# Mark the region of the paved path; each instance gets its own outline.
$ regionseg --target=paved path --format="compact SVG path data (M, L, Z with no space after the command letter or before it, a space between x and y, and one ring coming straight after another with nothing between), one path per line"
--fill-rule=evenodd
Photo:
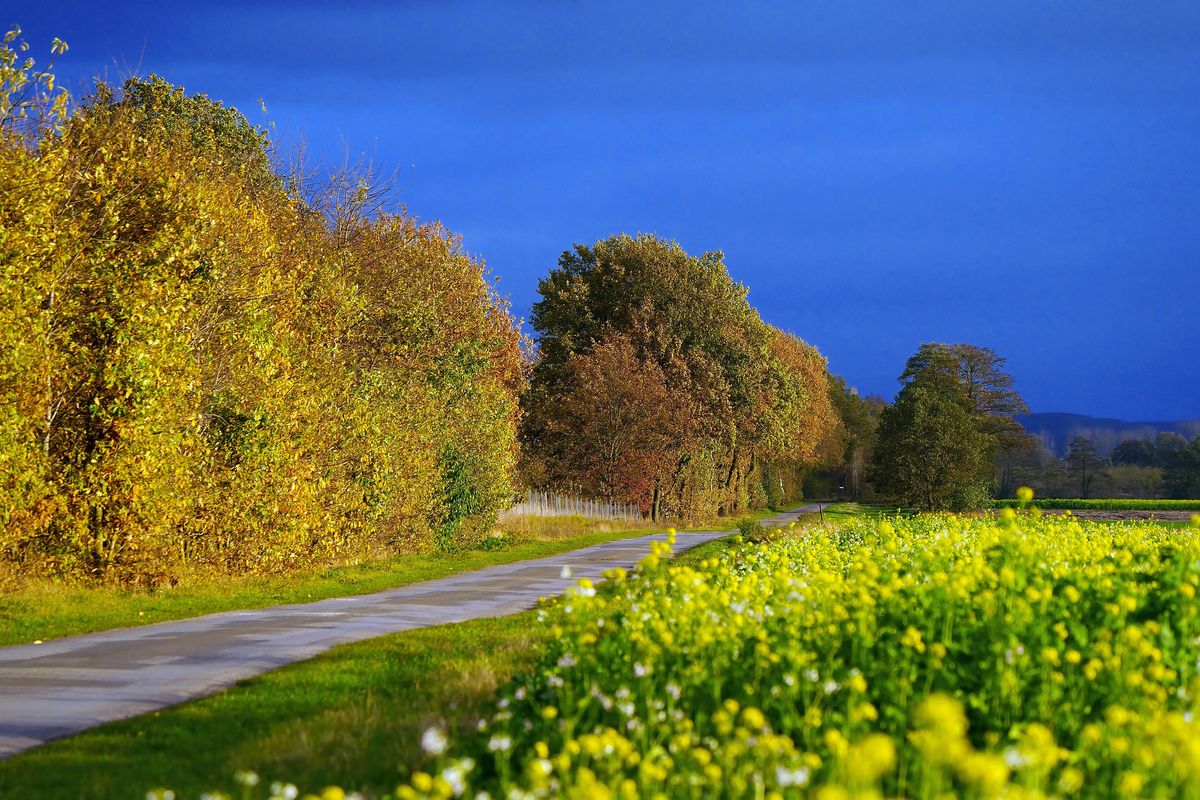
M0 648L0 758L108 721L130 717L217 692L239 681L292 662L310 658L337 645L416 628L514 613L531 607L539 597L563 593L581 577L598 578L609 568L633 566L663 534L607 542L546 558L500 565L367 595L335 598L317 602L220 613L194 618L53 640L42 644ZM677 552L728 535L721 532L686 532L677 534ZM773 517L763 524L778 526L819 508L811 504ZM571 578L561 577L566 566L571 567Z

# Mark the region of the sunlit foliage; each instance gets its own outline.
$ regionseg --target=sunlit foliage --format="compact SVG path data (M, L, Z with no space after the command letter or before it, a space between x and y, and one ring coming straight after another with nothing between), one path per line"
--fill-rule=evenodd
M155 78L130 80L117 91L103 85L76 109L48 96L35 115L21 99L38 77L11 57L20 48L14 35L1 53L0 96L8 113L0 141L0 556L23 568L138 583L170 581L179 569L268 570L460 541L482 526L512 493L517 398L523 378L520 335L484 268L440 225L381 210L368 181L346 173L332 178L329 191L296 193L297 181L274 172L267 137L235 110ZM17 119L42 118L34 134Z
M815 348L764 323L748 301L746 288L730 279L721 252L690 256L677 244L648 235L620 236L564 252L556 269L540 282L532 319L541 352L524 402L528 414L522 436L527 476L531 483L568 488L638 503L655 516L693 518L783 502L798 495L804 472L824 459L841 460L841 424L831 402L826 362ZM610 438L608 454L592 450L580 456L574 434L593 430ZM631 401L618 410L613 402L590 396L589 384L615 388ZM597 472L596 458L607 461L603 477Z

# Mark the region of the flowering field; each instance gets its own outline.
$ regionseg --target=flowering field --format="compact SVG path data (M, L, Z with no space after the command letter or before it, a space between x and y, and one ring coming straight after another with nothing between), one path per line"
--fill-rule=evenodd
M1003 511L995 519L935 515L798 530L770 543L741 546L692 567L664 560L666 546L645 558L635 576L616 575L598 591L585 580L565 600L542 613L557 635L533 671L508 685L473 741L447 742L440 729L426 731L424 745L431 763L396 792L399 797L658 797L1034 797L1200 797L1200 728L1194 720L1200 663L1200 528L1173 530L1148 524L1107 525Z

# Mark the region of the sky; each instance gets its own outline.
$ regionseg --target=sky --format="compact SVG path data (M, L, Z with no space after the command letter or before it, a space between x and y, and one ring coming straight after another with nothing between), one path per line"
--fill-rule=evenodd
M496 275L516 314L527 317L538 283L564 249L616 233L650 232L677 241L692 254L718 249L766 321L804 337L859 391L893 397L904 362L924 341L969 342L998 350L1033 411L1067 411L1136 420L1200 419L1200 4L1192 2L701 2L535 2L211 3L26 3L16 19L39 54L56 35L71 45L55 71L78 96L87 93L94 77L153 73L234 106L327 163L364 153L395 180L398 197L416 217L443 220Z

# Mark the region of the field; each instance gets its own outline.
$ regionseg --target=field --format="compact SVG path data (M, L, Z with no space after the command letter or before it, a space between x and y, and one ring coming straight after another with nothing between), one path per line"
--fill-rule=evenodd
M553 634L534 669L509 684L478 734L447 742L442 730L432 726L423 737L431 764L397 791L399 797L444 797L464 791L490 796L709 797L717 785L727 797L791 796L814 791L817 797L937 796L1200 796L1200 732L1195 723L1200 614L1194 599L1200 579L1200 531L1002 515L996 519L930 515L916 518L849 522L786 541L732 549L694 566L674 565L651 553L634 579L614 576L611 592L584 584L557 608L542 613Z
M223 695L92 731L0 764L0 789L27 789L25 796L120 796L123 787L174 786L186 798L220 786L237 797L287 797L290 782L319 795L333 782L373 797L847 797L1200 797L1200 731L1195 723L1200 659L1200 530L1003 512L994 517L864 515L861 507L835 506L832 520L759 544L724 539L672 561L656 550L633 572L594 586L584 582L566 598L519 616L413 632L353 645L247 683Z

